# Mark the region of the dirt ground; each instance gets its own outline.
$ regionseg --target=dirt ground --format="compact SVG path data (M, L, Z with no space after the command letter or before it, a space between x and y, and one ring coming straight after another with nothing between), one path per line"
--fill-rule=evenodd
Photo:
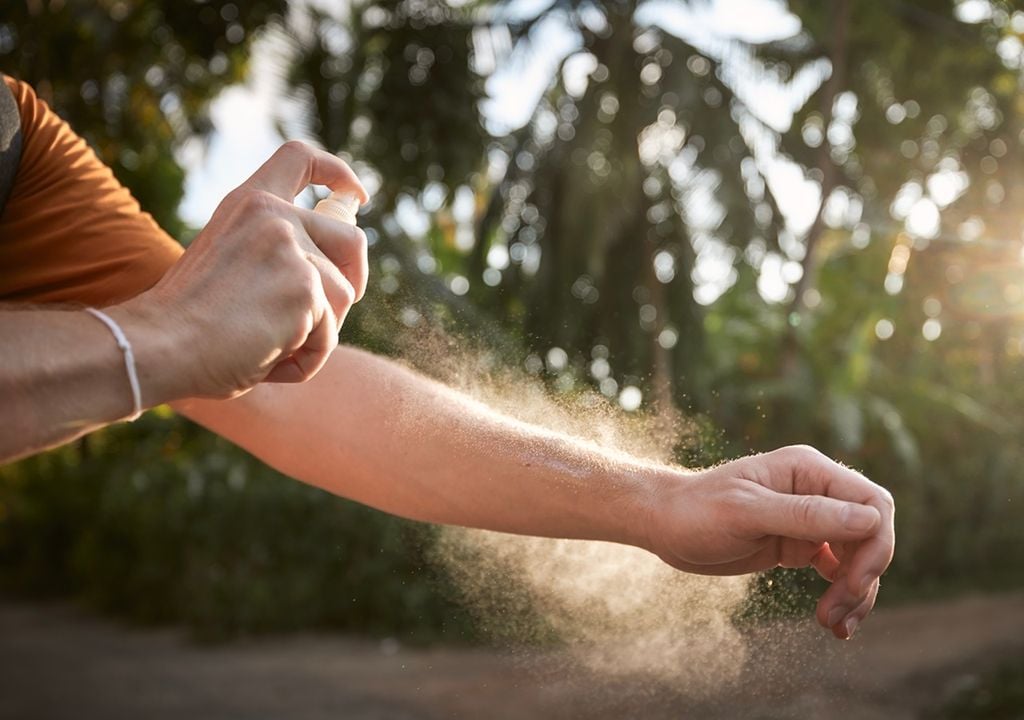
M177 718L263 718L384 720L584 718L600 720L615 718L747 718L769 720L795 718L909 719L930 717L944 699L1005 657L1024 652L1024 594L964 598L940 603L879 609L851 643L830 640L807 622L778 624L761 640L751 639L752 651L740 681L703 698L693 698L671 686L596 677L570 667L561 655L508 653L484 649L405 649L392 642L376 643L322 635L252 640L211 647L194 646L175 631L132 630L66 605L31 605L0 600L0 718L152 719Z

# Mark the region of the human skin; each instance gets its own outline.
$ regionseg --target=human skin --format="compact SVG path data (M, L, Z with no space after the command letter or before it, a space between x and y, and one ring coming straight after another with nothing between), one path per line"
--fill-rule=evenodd
M368 197L349 166L334 156L295 142L286 144L241 186L229 194L180 260L147 293L104 311L121 326L133 347L145 408L183 397L231 398L244 393L260 382L303 382L317 373L336 346L340 327L349 309L365 292L367 273L366 239L359 229L293 205L294 197L311 182L354 192L365 202ZM108 329L97 319L80 311L9 305L0 307L0 407L0 461L13 459L72 439L130 414L132 402L123 359Z
M613 541L646 548L682 571L716 575L738 575L773 568L814 566L831 584L818 603L817 619L838 637L847 639L873 607L880 577L891 561L894 545L892 498L884 489L808 447L790 447L694 472L643 461L572 437L511 419L464 395L389 360L341 345L318 375L305 385L261 385L245 396L226 402L193 399L174 404L179 411L237 444L284 473L338 495L411 519L531 535Z
M892 498L884 489L807 447L787 448L691 472L643 461L572 437L513 420L398 363L337 344L337 330L366 287L366 245L360 231L293 206L290 201L309 181L364 193L349 168L334 157L290 143L221 204L210 223L155 288L109 310L133 343L145 407L167 403L291 477L391 513L424 521L543 536L613 541L645 548L680 570L705 574L741 574L772 568L814 566L831 584L818 603L817 619L838 637L849 637L874 605L880 577L891 561L894 544ZM104 325L80 311L35 309L0 311L0 424L13 432L0 434L0 460L9 460L62 442L130 414L131 399L121 354Z

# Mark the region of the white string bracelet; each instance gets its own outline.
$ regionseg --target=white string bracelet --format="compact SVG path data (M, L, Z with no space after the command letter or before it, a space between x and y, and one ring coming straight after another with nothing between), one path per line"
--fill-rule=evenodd
M131 344L118 323L105 313L94 308L85 308L85 312L89 313L104 323L113 335L123 355L133 400L133 413L124 420L129 421L135 421L142 413L141 393Z

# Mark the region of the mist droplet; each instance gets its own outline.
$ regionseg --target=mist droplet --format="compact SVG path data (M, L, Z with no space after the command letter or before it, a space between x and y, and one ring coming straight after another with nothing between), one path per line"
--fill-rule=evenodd
M630 385L623 388L619 395L619 403L622 408L629 412L637 411L642 403L642 393L640 389L635 386Z

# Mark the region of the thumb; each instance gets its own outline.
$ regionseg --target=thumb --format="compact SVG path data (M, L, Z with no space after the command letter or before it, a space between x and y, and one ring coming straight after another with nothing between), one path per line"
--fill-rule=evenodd
M845 542L862 540L872 535L881 523L881 516L874 507L862 504L842 501L822 496L772 493L756 518L756 524L760 531L767 535L773 535L816 542Z

